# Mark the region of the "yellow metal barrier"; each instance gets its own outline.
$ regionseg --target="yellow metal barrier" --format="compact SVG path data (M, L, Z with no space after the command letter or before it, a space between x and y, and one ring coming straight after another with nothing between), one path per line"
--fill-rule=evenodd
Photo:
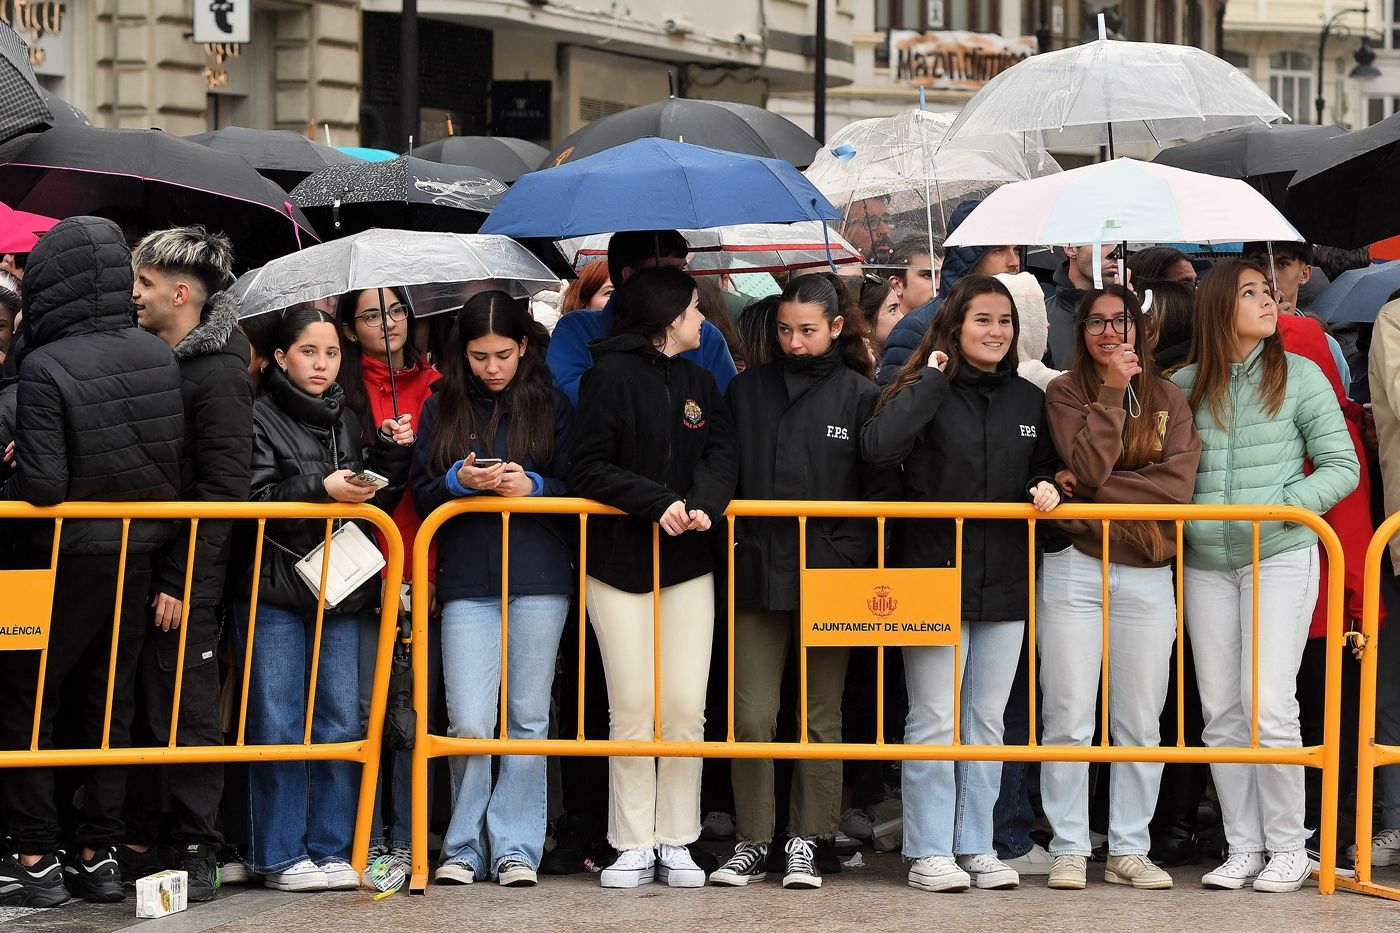
M364 873L378 775L391 659L398 628L398 599L405 557L401 536L389 515L368 505L294 503L164 502L74 502L40 509L18 502L0 502L0 530L11 520L45 520L54 522L54 540L50 567L36 570L0 570L0 591L6 595L6 632L0 631L0 650L37 650L41 651L32 736L29 749L0 750L0 768L333 760L363 765L351 862ZM258 533L253 564L246 654L242 661L242 696L234 745L176 746L181 692L184 677L187 625L180 624L168 745L163 746L114 748L109 745L128 540L132 521L188 521L191 528L182 605L189 606L197 530L200 520L256 520ZM385 541L384 599L380 622L375 676L366 738L351 742L313 743L311 737L329 560L323 560L303 743L294 745L249 745L245 740L248 687L255 634L259 580L267 520L310 519L326 521L325 553L330 554L335 520L354 519L372 523ZM122 529L102 743L95 749L39 748L50 617L64 520L120 519Z
M1114 521L1165 521L1175 524L1177 543L1177 643L1184 630L1182 529L1187 521L1239 521L1253 524L1254 579L1252 707L1255 711L1249 747L1186 746L1182 691L1178 689L1176 746L1136 747L1110 745L1107 700L1103 704L1102 737L1098 746L1047 746L1037 743L1035 688L1029 691L1029 743L1024 746L961 745L955 721L952 745L914 745L885 742L883 734L884 647L877 648L877 741L871 744L807 742L805 649L811 645L804 625L800 694L801 736L798 742L737 742L734 725L734 522L728 522L728 715L725 741L679 742L663 740L660 706L659 526L653 525L654 674L656 706L652 741L620 741L587 738L584 733L586 613L583 598L578 599L579 656L577 737L528 741L508 738L506 717L510 517L517 514L578 516L579 524L578 588L581 595L586 581L588 517L622 514L610 507L585 499L477 496L447 503L428 516L416 534L412 558L414 579L427 579L429 544L450 519L469 512L500 513L502 526L502 641L499 730L496 738L455 738L428 733L427 674L428 621L427 601L413 600L414 705L417 712L417 731L413 757L413 870L409 891L423 894L427 884L427 772L430 759L454 755L504 754L578 756L702 757L780 759L1140 762L1297 765L1321 769L1323 780L1319 890L1326 895L1334 891L1336 852L1344 559L1339 539L1325 521L1310 511L1288 506L1063 505L1048 514L1020 504L734 500L725 513L730 518L790 518L804 526L812 518L867 518L877 521L879 569L884 568L885 525L888 519L940 519L956 521L960 561L963 523L968 520L1009 520L1027 522L1028 544L1030 679L1035 683L1035 535L1037 522L1077 519L1102 521L1105 544ZM1260 747L1258 731L1259 525L1284 521L1307 526L1315 532L1328 555L1328 642L1323 745L1294 748ZM1103 691L1109 688L1108 564L1104 562ZM819 572L805 568L806 534L799 534L803 577ZM1178 651L1178 688L1185 671Z
M1391 539L1400 529L1400 512L1389 517L1377 530L1368 547L1365 564L1359 723L1357 789L1355 878L1338 878L1338 885L1348 890L1400 901L1400 889L1374 882L1372 878L1372 840L1375 768L1400 763L1400 746L1376 744L1379 612L1381 603L1380 589L1382 557ZM1400 618L1388 620L1391 626L1400 625Z

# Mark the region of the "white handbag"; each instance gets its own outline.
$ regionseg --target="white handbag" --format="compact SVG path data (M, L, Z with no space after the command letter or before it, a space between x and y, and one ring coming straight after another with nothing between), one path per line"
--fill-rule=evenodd
M334 608L362 585L381 571L386 562L375 543L354 524L346 523L331 536L331 556L326 574L325 597L328 608ZM296 571L313 593L320 595L325 546L324 542L294 564Z

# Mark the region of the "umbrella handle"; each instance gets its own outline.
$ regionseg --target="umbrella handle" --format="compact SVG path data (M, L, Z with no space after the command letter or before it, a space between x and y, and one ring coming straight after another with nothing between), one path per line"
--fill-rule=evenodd
M840 274L835 262L831 248L829 238L829 227L824 220L821 225L823 234L823 243L826 257L829 267L833 274ZM811 198L811 204L815 213L817 213L817 199Z
M389 343L387 324L388 318L385 304L384 287L378 287L378 294L381 324L384 338L392 406L396 421L400 414L399 405L397 399L392 353ZM405 317L405 326L411 326L409 321Z
M300 237L300 229L295 219L294 208L292 204L288 201L284 201L284 208L292 224L297 250L300 251L303 247Z

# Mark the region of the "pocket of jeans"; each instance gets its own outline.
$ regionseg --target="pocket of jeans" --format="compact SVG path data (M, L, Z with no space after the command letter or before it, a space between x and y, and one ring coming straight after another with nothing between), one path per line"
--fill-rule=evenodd
M190 641L186 646L185 669L188 670L217 662L217 639ZM178 662L178 644L173 646L159 648L156 653L158 664L162 672L170 673L176 670Z
M1038 580L1037 589L1042 599L1047 602L1064 603L1069 601L1071 589L1073 547L1066 547L1060 551L1044 553Z

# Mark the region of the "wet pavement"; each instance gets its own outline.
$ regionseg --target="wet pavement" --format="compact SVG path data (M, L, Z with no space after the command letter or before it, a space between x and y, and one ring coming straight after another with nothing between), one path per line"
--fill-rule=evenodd
M199 933L209 930L249 933L318 931L381 933L385 931L639 929L732 931L758 923L767 929L806 931L869 929L897 931L1022 929L1046 933L1088 930L1267 930L1352 931L1393 927L1400 919L1400 904L1344 892L1323 898L1312 884L1293 895L1206 891L1198 885L1206 865L1171 870L1178 887L1166 892L1138 891L1101 882L1102 865L1090 865L1088 889L1077 892L1047 890L1043 878L1027 878L1020 890L937 895L908 888L899 856L865 850L866 867L827 877L819 891L786 891L774 880L744 889L708 888L683 890L651 885L628 891L602 890L595 875L545 876L536 888L505 889L487 882L464 887L431 887L424 897L399 893L376 903L368 892L289 895L254 887L223 889L216 901L161 920L136 921L134 898L120 905L73 904L42 912L0 907L0 926L14 933L104 933L141 926L141 933ZM1379 870L1375 880L1400 886L1400 870Z

